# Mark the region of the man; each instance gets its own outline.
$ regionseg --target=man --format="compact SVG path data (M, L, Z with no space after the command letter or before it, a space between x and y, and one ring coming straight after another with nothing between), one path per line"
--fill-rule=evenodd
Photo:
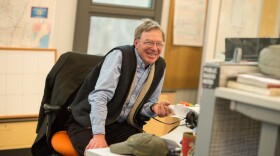
M143 126L148 119L155 116L164 117L169 115L171 111L169 102L165 102L157 103L163 84L163 78L165 67L165 61L160 57L164 44L164 32L158 23L152 20L147 19L136 28L134 36L134 46L123 46L112 49L99 64L90 74L83 84L74 101L71 105L72 116L69 123L68 132L72 143L77 152L82 156L86 149L99 148L107 147L112 144L124 141L130 136L137 133L141 133ZM89 95L86 99L84 95L91 89Z

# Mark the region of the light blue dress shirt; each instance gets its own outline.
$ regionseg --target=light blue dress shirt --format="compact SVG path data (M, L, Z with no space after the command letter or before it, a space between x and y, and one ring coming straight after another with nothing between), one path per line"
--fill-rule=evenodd
M96 84L95 89L89 94L88 99L91 106L90 118L92 126L92 130L93 134L105 134L105 122L107 115L107 103L111 100L114 95L119 79L121 73L122 57L122 52L119 50L115 50L108 54L102 66L99 77ZM151 66L145 69L144 63L141 59L136 49L135 48L135 52L137 59L136 78L134 87L130 97L127 100L124 105L120 115L117 120L119 122L126 122L129 113L141 91L150 71ZM150 109L151 105L158 102L158 99L162 89L163 81L163 77L159 84L154 92L146 104L145 103L140 113L142 115L148 117L155 117L156 115Z

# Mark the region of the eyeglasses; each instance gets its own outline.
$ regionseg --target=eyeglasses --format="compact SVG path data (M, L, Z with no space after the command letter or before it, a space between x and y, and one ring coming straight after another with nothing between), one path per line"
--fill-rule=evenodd
M162 42L156 42L148 40L147 41L143 41L144 44L150 47L153 47L155 44L158 48L162 48L164 45L164 43Z

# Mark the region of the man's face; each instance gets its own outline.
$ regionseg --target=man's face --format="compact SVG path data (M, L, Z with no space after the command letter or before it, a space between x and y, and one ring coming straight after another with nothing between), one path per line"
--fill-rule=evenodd
M163 45L164 44L163 41L162 34L160 30L152 30L148 32L143 32L140 39L136 39L134 40L134 44L136 48L138 51L138 53L141 58L146 66L150 64L152 64L159 58L162 51Z

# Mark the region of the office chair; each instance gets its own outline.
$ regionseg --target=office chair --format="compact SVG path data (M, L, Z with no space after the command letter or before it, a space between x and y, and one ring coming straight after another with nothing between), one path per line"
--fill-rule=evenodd
M31 151L34 156L65 155L73 156L77 155L75 150L73 147L65 129L66 124L70 114L68 107L74 99L78 91L85 79L89 72L94 68L96 64L100 62L102 57L100 56L90 55L72 52L67 52L60 56L58 60L47 75L45 84L44 93L40 108L38 122L36 130L37 135L35 140L32 146Z

